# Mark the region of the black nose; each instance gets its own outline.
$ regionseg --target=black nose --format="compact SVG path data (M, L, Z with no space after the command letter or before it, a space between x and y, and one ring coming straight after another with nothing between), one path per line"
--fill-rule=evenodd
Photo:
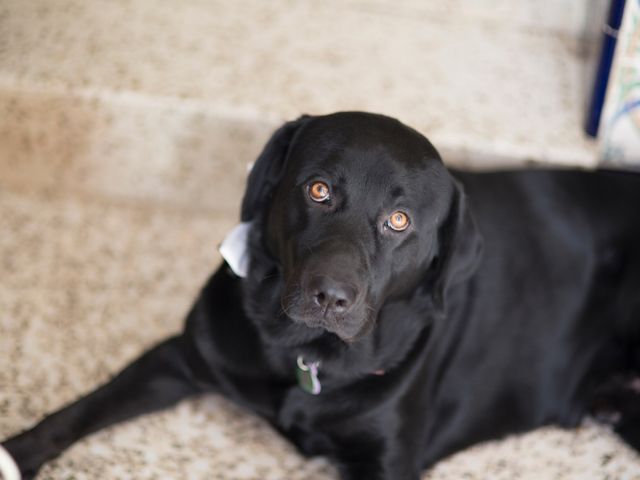
M357 291L355 287L346 283L337 281L327 276L314 276L309 283L308 291L310 297L314 303L323 308L326 313L344 313L348 311L356 300L357 295Z

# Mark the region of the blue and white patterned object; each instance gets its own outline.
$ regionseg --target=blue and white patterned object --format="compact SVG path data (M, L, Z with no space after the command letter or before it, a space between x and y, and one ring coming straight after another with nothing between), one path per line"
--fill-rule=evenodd
M631 0L626 3L622 25L619 32L617 48L606 98L601 123L602 135L600 144L602 162L610 164L632 164L640 167L640 0Z

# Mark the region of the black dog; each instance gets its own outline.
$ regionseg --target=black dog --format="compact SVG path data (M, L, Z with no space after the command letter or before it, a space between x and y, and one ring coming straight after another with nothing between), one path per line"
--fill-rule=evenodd
M249 270L245 279L237 276L224 264L211 278L188 316L184 333L155 347L104 386L4 443L27 478L78 439L112 423L171 405L189 395L205 391L220 392L264 417L306 454L325 454L335 459L345 479L418 479L421 470L447 455L473 443L550 424L573 427L588 413L612 422L614 429L636 449L640 449L640 270L640 175L608 172L524 171L476 174L446 171L434 147L419 133L388 117L361 113L341 113L320 117L303 117L278 129L254 165L242 206L242 221L251 222L248 238Z

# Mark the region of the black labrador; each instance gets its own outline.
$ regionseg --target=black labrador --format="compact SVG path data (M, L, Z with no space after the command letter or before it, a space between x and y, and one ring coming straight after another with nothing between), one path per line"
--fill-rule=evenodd
M423 469L444 457L477 442L550 424L573 427L590 414L607 422L633 447L640 450L640 175L630 173L566 171L452 172L445 168L436 150L424 136L390 117L350 112L316 117L305 116L280 128L269 141L250 174L240 216L247 225L248 272L243 279L223 264L205 286L187 318L184 333L151 349L107 384L2 444L15 458L25 478L32 478L43 464L82 437L115 422L169 406L191 394L217 391L264 417L306 455L326 455L335 460L344 479L417 479Z

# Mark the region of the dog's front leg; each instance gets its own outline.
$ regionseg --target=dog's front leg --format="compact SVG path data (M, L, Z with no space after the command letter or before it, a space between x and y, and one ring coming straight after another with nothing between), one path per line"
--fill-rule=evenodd
M25 479L33 478L43 463L57 456L77 440L109 425L143 414L171 406L183 398L200 391L193 379L182 345L182 337L174 337L160 344L146 353L126 368L109 382L88 395L45 418L34 427L6 441L3 445L15 459Z
M389 464L385 465L377 458L372 458L368 460L359 462L350 461L348 462L340 462L340 478L343 480L419 480L420 476L420 469L410 469L408 464Z
M336 459L340 470L340 479L345 480L419 480L421 473L421 466L416 455L415 449L410 445L403 445L392 439L380 439L372 441L371 434L368 434L369 438L361 436L341 445L336 455Z

